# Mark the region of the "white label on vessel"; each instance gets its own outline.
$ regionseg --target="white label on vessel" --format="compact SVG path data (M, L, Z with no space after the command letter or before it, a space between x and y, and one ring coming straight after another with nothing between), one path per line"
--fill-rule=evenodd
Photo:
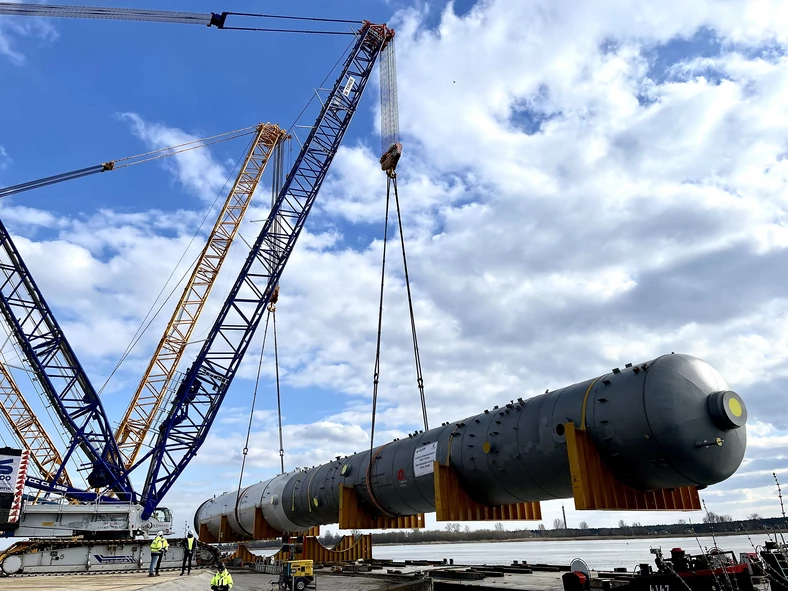
M435 462L437 450L437 442L436 442L422 446L416 449L414 453L414 472L416 477L432 474L434 470L433 462Z
M355 84L355 78L351 76L350 76L342 92L347 97L352 89L354 84Z

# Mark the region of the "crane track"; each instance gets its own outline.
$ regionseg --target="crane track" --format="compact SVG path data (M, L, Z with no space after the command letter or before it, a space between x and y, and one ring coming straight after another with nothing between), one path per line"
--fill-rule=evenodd
M23 578L35 576L57 576L142 573L146 571L151 556L144 557L143 552L147 548L150 541L130 538L117 540L93 540L71 539L63 540L41 539L32 539L18 542L4 551L0 551L0 578ZM220 555L219 549L195 539L194 558L192 564L193 569L209 568L218 562ZM168 559L163 557L159 572L169 572L180 570L183 553L184 538L169 539L171 552ZM22 572L6 572L15 568L14 564L9 565L8 560L17 557L21 560L19 568ZM47 566L57 570L50 572L44 571ZM36 570L33 572L24 572L26 568ZM82 570L58 570L66 568L80 569ZM91 571L93 565L102 566ZM48 553L49 564L44 563Z
M48 573L36 573L24 574L26 573L7 575L0 572L0 578L17 578L21 579L35 577L60 577L83 576L95 576L121 574L138 574L147 572L147 567L142 568L121 570L101 571L68 572ZM166 568L159 568L160 572L174 572L180 570L180 567L170 567ZM204 570L208 566L202 565L197 567L193 567L192 570L199 571Z

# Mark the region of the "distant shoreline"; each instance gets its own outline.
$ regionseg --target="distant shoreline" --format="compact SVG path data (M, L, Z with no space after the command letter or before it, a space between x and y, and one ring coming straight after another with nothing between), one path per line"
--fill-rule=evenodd
M661 533L648 535L623 535L555 536L538 536L522 538L463 540L430 541L416 542L375 542L374 546L412 546L445 544L484 543L521 542L560 541L583 541L606 540L631 540L650 539L710 537L709 533ZM741 535L746 535L746 532L736 531L727 531L723 532L714 532L714 536L723 537ZM751 537L765 532L759 531L749 533Z

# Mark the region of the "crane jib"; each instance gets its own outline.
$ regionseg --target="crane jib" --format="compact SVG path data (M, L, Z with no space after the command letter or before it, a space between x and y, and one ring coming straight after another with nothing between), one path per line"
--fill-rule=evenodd
M202 348L177 391L154 446L142 498L144 504L143 519L147 519L202 445L258 325L303 227L312 205L361 98L378 56L394 34L386 25L365 23L336 82L323 103L322 108L243 266Z

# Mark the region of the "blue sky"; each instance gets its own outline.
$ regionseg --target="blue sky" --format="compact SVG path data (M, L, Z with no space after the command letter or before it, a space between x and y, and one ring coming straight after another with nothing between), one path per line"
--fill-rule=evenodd
M632 1L606 0L606 4L510 0L431 2L338 0L223 4L221 9L365 19L396 26L403 156L400 180L431 422L458 419L513 397L533 395L673 350L697 355L713 364L750 405L750 452L739 474L704 494L712 510L739 515L776 512L770 472L784 469L788 439L786 309L782 272L788 240L784 225L786 108L780 94L788 85L784 9L747 10L747 2L673 2L669 20ZM0 187L266 121L289 128L351 39L224 31L195 26L85 20L0 19ZM109 374L246 147L242 139L178 157L37 190L0 203L3 217L97 388ZM370 85L283 279L279 317L287 468L313 464L367 447L385 182L378 167L377 80ZM202 499L235 488L259 350L259 334L208 441L166 501L182 523ZM379 442L418 428L418 409L401 272L393 257L386 311ZM276 475L278 464L271 363L266 361L245 483ZM118 421L168 317L165 311L114 377L102 398L111 420ZM204 335L246 252L238 240L195 334ZM569 513L570 520L601 524L674 520L680 516ZM240 233L251 241L264 217L267 192L262 190ZM547 525L560 511L560 503L543 504ZM190 4L192 11L219 10L208 1ZM314 109L300 123L312 124Z

